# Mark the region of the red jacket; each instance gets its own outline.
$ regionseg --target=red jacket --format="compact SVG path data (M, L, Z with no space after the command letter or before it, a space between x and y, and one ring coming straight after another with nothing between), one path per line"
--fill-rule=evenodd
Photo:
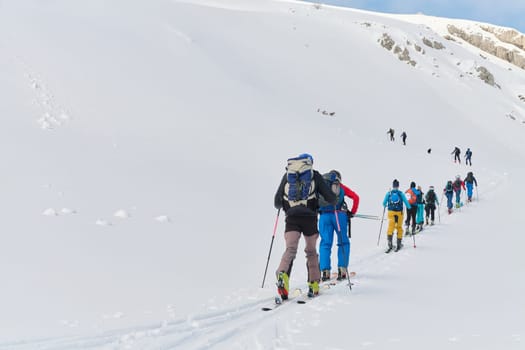
M352 214L356 214L359 204L359 196L353 191L349 188L343 184L341 183L340 185L344 192L345 196L346 196L352 199L353 203L352 207L350 210Z
M462 187L464 191L465 190L466 190L465 184L464 181L460 180L459 179L460 185L457 184L458 180L455 180L453 183L453 187L454 191L459 191Z

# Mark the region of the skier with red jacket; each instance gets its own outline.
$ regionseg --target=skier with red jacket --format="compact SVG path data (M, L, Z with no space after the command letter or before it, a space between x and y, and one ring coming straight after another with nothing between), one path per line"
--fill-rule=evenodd
M458 208L462 205L460 203L461 189L466 190L466 189L464 181L461 180L460 175L457 175L454 182L452 184L455 195L456 208Z

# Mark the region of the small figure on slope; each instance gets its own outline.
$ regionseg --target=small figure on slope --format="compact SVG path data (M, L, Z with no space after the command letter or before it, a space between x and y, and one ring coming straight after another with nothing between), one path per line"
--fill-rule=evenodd
M390 141L394 141L395 139L394 135L395 133L394 129L390 128L387 132L387 135L388 133L390 137Z
M414 234L416 225L417 207L417 201L418 191L416 188L416 184L412 181L409 189L405 191L405 194L410 206L407 206L407 217L405 223L407 234L405 235L410 235L410 226L412 226L411 233Z
M467 176L464 181L465 185L466 183L467 193L467 198L468 202L472 202L473 189L474 185L477 187L477 181L473 174L473 172L468 172Z
M471 158L472 156L472 152L469 147L465 153L465 161L466 165L468 165L472 166Z
M452 181L450 179L443 190L443 192L447 199L447 202L448 214L451 214L453 210L453 204L452 200L454 192L453 185Z
M454 155L454 160L455 164L457 162L461 164L460 153L461 155L461 150L456 146L454 150L450 153Z
M426 224L429 225L434 225L435 215L435 210L437 205L438 207L439 203L436 194L434 191L434 186L430 186L425 196L425 200L426 204L425 203Z
M424 197L423 199L424 194L420 185L417 186L416 201L417 208L416 219L416 228L415 233L419 232L423 230L424 218Z
M460 200L461 194L461 189L466 190L464 182L461 179L459 175L456 175L456 176L455 180L453 184L453 188L455 193L455 196L456 208L460 208L462 204Z

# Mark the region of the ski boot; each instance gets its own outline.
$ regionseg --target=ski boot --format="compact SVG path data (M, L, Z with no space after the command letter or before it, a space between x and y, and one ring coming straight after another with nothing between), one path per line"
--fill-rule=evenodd
M344 279L347 279L348 273L347 268L343 267L338 267L338 273L337 280L340 281Z
M284 272L279 272L277 278L277 283L278 293L281 297L283 301L288 299L289 285L289 276Z
M308 297L312 298L319 295L319 282L317 281L313 281L315 282L309 282L308 284L309 288L308 293Z
M403 239L398 238L397 241L397 245L395 251L396 252L397 252L403 247L402 240Z
M323 282L326 281L330 280L331 276L331 274L330 270L322 270L321 273L321 279Z
M429 225L429 221L427 216L425 219L425 225Z
M456 203L456 208L460 208L460 203Z
M431 221L430 225L433 226L434 224L434 220L431 220Z

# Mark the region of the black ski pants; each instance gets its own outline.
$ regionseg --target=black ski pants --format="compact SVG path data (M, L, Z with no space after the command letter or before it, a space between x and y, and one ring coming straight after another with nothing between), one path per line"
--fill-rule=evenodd
M433 205L427 205L425 206L426 218L428 219L430 215L431 222L432 221L434 221L435 217L435 211L436 207Z
M410 209L407 209L407 218L405 222L405 224L408 228L412 222L412 228L415 228L416 224L417 206L417 205L415 202L411 207Z

